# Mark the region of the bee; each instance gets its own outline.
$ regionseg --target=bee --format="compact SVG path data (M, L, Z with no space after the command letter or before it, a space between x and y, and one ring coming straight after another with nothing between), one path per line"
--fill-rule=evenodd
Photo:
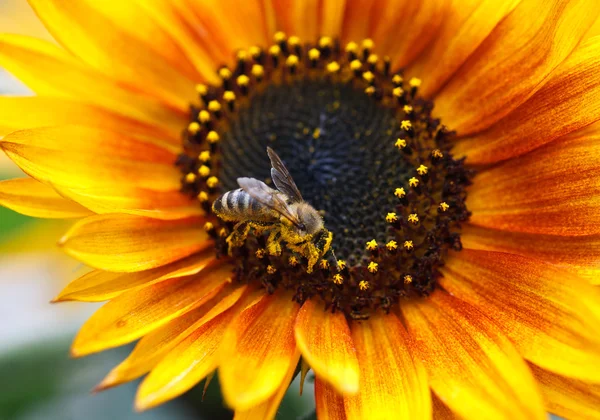
M219 218L227 222L237 222L227 240L229 248L242 246L251 228L257 233L270 232L267 241L267 251L272 255L280 255L282 241L287 248L307 258L308 262L307 272L311 273L315 264L330 250L333 234L324 227L324 222L318 211L304 200L291 175L279 157L271 148L267 146L267 151L271 164L271 177L276 189L271 188L261 181L254 178L246 177L238 178L239 189L226 192L214 201L211 209Z

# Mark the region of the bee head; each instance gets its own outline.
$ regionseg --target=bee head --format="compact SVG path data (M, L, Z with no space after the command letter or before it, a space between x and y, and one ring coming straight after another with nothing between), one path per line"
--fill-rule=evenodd
M313 207L306 203L300 203L297 208L297 212L298 218L300 222L297 227L302 233L309 234L313 235L318 232L324 228L323 220L320 214Z

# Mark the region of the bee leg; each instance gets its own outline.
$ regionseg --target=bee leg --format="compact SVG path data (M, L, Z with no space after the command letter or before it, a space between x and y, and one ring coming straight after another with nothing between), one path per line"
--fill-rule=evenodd
M227 237L226 241L229 246L230 251L232 247L239 247L243 245L246 238L249 232L251 227L250 223L245 221L241 221L235 225L233 229L231 234Z
M313 240L305 245L306 250L305 255L308 259L308 267L307 272L311 273L314 266L318 261L321 258L330 250L332 239L332 233L327 230L323 230L322 232L314 237ZM335 256L333 256L335 262L335 266L337 266L337 260L335 260Z
M280 242L281 240L281 233L280 229L273 229L269 235L267 242L267 249L270 255L276 256L280 255L282 251Z

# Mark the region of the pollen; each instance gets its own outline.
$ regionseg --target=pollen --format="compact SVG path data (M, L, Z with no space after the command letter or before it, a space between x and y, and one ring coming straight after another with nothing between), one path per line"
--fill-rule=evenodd
M288 259L288 264L293 267L297 266L299 263L299 261L297 257L295 256L290 256Z
M213 231L214 229L214 224L211 222L206 222L204 225L204 230L208 232Z
M396 147L399 149L404 149L407 145L406 139L398 138L395 143L395 147Z
M438 149L434 149L433 151L432 149L431 155L433 158L440 159L444 156L442 152Z
M273 274L277 272L277 268L272 265L268 265L267 268L267 273L269 274Z
M266 255L266 250L264 248L260 248L255 251L255 253L256 257L260 259L264 258Z
M398 219L397 214L393 212L389 212L391 213L387 213L386 217L386 221L389 223L395 223Z
M363 291L365 291L369 289L370 285L368 281L362 280L361 280L358 285L360 290Z
M229 233L227 229L223 227L224 228L221 228L219 232L219 236L224 238L228 236L229 234Z
M409 186L414 188L418 186L419 184L419 180L417 178L413 177L412 176L409 180Z
M218 177L212 176L207 179L206 183L209 188L215 188L219 183Z
M412 223L413 224L418 224L419 220L419 218L417 214L413 213L414 214L409 214L409 216L407 218L408 222Z
M418 174L422 176L427 174L428 172L428 167L422 164L416 169L416 170Z
M327 260L323 259L319 261L319 267L322 269L328 269L329 267L329 262Z
M344 280L343 276L341 274L337 273L333 275L333 279L332 277L334 283L339 285L343 284Z
M366 249L370 251L374 251L378 249L378 245L376 240L374 239L373 239L366 243Z
M409 251L415 248L414 247L413 241L408 240L404 242L403 247L405 249Z
M413 280L412 276L408 275L406 275L403 277L403 281L405 285L410 285L413 281Z
M400 187L394 190L394 195L398 198L403 198L406 196L406 192L405 192L404 188Z

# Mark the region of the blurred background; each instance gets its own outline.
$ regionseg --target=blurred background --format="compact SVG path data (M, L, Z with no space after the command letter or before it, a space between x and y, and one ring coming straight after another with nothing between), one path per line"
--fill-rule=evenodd
M132 346L118 349L80 359L70 359L69 346L78 328L99 305L73 302L50 304L51 299L85 267L58 251L55 243L69 225L63 222L29 218L0 206L0 420L68 420L133 419L146 420L231 419L233 414L224 407L216 378L211 384L202 403L203 384L175 401L141 414L133 412L133 404L137 383L132 383L94 395L90 392L110 370L126 357ZM25 0L0 0L0 33L19 33L52 40ZM299 396L299 384L296 380L284 400L277 418L288 419L310 419L314 410L311 383L306 383L304 397ZM0 67L0 95L27 95L31 92ZM25 175L0 152L0 180L24 176Z

